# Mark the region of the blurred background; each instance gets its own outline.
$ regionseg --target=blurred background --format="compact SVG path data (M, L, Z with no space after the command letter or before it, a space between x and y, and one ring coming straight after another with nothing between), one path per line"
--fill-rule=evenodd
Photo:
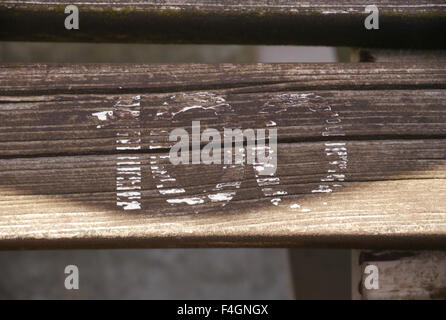
M49 251L0 251L0 299L351 299L350 250L328 249L139 249L135 250L83 250ZM209 63L228 62L323 62L349 61L349 48L291 46L258 46L111 44L0 42L0 62L205 62ZM64 286L65 275L64 270L67 265L76 265L79 269L80 285L79 290L66 290Z

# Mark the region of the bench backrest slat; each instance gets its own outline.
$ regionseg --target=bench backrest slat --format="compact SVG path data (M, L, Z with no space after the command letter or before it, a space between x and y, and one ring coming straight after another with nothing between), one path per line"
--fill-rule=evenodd
M364 26L364 21L369 14L364 11L371 1L359 0L342 1L335 3L329 0L307 1L277 0L242 1L210 0L193 1L189 0L145 1L105 0L96 2L88 1L29 1L8 0L0 2L0 40L72 41L150 42L155 43L290 44L378 47L446 48L446 5L443 0L416 0L412 1L380 0L373 2L379 10L380 30L367 30ZM79 30L66 30L63 23L68 15L64 12L66 5L75 4L79 10Z

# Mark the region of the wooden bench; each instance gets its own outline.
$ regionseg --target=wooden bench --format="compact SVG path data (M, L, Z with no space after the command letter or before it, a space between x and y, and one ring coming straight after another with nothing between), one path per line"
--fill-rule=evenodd
M179 43L272 44L294 44L373 47L414 48L431 49L446 48L446 7L443 0L376 0L372 2L365 0L344 0L335 2L327 0L302 1L296 0L199 0L195 1L185 0L146 1L134 0L71 1L33 0L29 1L5 0L0 3L0 38L9 40L88 41ZM76 4L81 12L80 27L75 33L61 27L66 16L64 12L66 5ZM364 9L371 3L379 8L379 20L382 28L373 32L364 28L364 21L367 16Z
M0 38L5 40L276 44L315 44L390 48L394 50L357 49L351 58L358 63L284 64L50 64L4 63L0 65L0 249L179 247L331 247L381 249L444 249L446 244L446 56L446 5L441 1L374 1L380 10L380 30L365 30L364 25L366 1L344 1L340 4L319 0L311 3L287 0L267 1L167 1L161 5L155 1L102 1L98 3L75 1L80 11L80 30L67 30L63 27L64 9L72 1L7 1L0 2ZM172 142L168 140L170 131L180 127L190 131L193 120L200 120L202 128L277 129L277 168L273 176L261 176L254 165L173 165L168 158ZM395 51L396 48L437 49L433 51ZM431 297L441 297L441 287Z

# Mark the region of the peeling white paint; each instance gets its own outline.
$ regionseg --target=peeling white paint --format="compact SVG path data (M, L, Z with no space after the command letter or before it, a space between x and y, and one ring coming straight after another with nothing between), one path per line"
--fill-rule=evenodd
M116 192L117 206L127 210L140 210L142 206L140 202L142 195L140 191L134 191L142 189L141 164L142 162L139 156L117 156L117 163ZM132 126L125 128L120 128L116 135L117 138L115 147L117 151L135 150L141 150L141 143L140 112L140 95L132 97L132 103L124 104L120 100L114 105L116 114L123 113L128 114L132 120ZM131 138L135 136L139 138ZM120 137L126 137L125 139Z
M201 198L196 197L194 198L188 198L172 199L168 199L167 202L173 204L185 203L189 205L194 205L204 203L204 200Z
M121 147L123 146L118 146L117 145L116 150L141 150L141 146L129 146Z
M269 127L276 126L277 125L276 122L275 122L271 120L267 122L266 126Z
M124 210L139 210L141 209L141 205L140 202L136 201L129 202L125 202L117 201L117 206L119 207L123 207Z
M197 92L195 93L181 93L170 96L168 101L163 102L161 107L155 114L155 119L160 119L174 121L176 117L188 113L193 113L200 110L207 111L211 111L216 115L223 114L232 111L232 107L227 103L224 97L211 92ZM218 182L212 190L216 193L211 193L205 196L200 197L180 198L170 198L165 200L171 204L185 204L192 205L201 204L207 202L225 202L224 205L234 197L236 193L235 189L240 188L241 181ZM177 193L180 189L183 193L188 191L183 188L178 188L178 183L176 179L169 174L170 167L161 160L170 158L170 155L163 155L151 156L153 166L151 166L152 177L158 184L164 186L161 188L157 188L159 193L164 196ZM150 142L149 149L156 149L167 148L159 143L158 137L166 137L170 134L166 130L156 129L150 131L150 135L154 138ZM237 166L223 166L222 170L237 168ZM204 189L203 192L208 192Z
M162 195L169 194L173 194L184 193L186 192L185 189L181 188L172 188L174 189L169 189L159 190L159 191Z
M94 116L98 118L98 120L102 121L106 121L108 118L113 116L113 112L111 109L110 111L106 111L94 113L92 113L92 116Z
M227 193L223 193L209 194L208 197L212 202L226 201L230 201L235 196L236 192L229 192Z
M327 183L331 183L345 181L345 174L341 173L347 168L348 162L348 154L347 147L345 142L326 142L324 150L326 157L328 160L329 167L325 176L320 179L321 182ZM326 126L321 134L323 137L334 137L338 136L341 137L345 136L345 132L344 132L341 119L338 112L334 112L331 106L323 102L321 104L313 103L314 106L308 107L310 111L320 113L325 118L325 123L332 125ZM331 193L333 190L334 184L322 184L316 189L312 190L312 193ZM321 96L315 95L313 97L323 101ZM311 101L307 102L312 105Z
M162 106L170 106L164 110L156 112L156 118L173 119L179 115L195 109L212 110L216 116L217 115L224 113L227 109L231 109L231 107L222 96L209 92L198 92L194 93L184 93L173 95L170 98L169 102L164 102Z

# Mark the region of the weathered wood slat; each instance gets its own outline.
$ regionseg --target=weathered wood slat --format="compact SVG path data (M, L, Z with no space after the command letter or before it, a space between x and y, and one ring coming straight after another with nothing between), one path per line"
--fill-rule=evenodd
M30 97L0 97L0 157L7 157L47 155L115 153L117 137L123 126L136 127L145 134L138 138L143 151L152 148L169 148L173 143L168 141L170 132L177 127L191 131L192 121L199 119L203 130L208 127L221 130L226 126L257 129L265 128L267 124L279 124L278 138L280 142L317 141L338 139L340 134L343 139L442 138L446 138L446 90L423 90L290 91L241 94L224 90L202 91L204 97L213 94L224 98L228 106L216 115L213 110L179 113L183 108L193 106L194 101L186 101L179 93L138 95L140 117L128 117L128 112L118 104L131 104L134 96L113 94L105 95L61 95ZM105 120L99 119L97 114L114 113ZM171 102L170 106L163 106L164 102ZM171 99L179 95L182 99Z
M139 143L143 149L169 147L168 133L178 127L190 128L193 120L201 120L202 126L220 129L226 126L257 129L272 123L279 124L278 139L282 142L310 141L336 139L340 135L345 139L421 138L430 137L442 138L446 136L446 110L444 106L446 91L446 64L394 63L368 65L330 64L184 65L114 65L78 64L70 65L48 64L7 64L0 67L0 157L42 155L112 153L116 152L116 139L123 126L135 127L144 132ZM198 99L208 99L204 106L210 110L192 112L181 112L184 108L196 105ZM125 106L137 103L138 117L133 117ZM216 99L223 99L226 103L213 110Z
M442 0L415 0L411 1L379 0L373 2L380 10L380 30L365 30L364 21L368 14L363 11L370 2L365 0L346 0L336 3L326 0L311 1L279 0L244 1L202 0L198 1L180 0L156 1L116 1L106 0L98 2L65 0L61 1L41 0L28 1L6 0L0 3L0 39L7 40L91 41L117 41L197 43L283 44L310 44L339 45L371 47L417 47L446 48L446 41L444 35L446 31L446 6ZM80 12L80 30L66 30L64 26L65 15L64 8L70 4L78 5Z
M365 299L446 299L446 252L438 251L369 251L351 250L351 295L354 300ZM446 61L446 50L408 50L368 49L355 49L351 50L350 60L357 62L405 62L409 61L442 62Z
M202 246L321 246L368 247L445 247L446 238L446 65L422 63L339 64L193 65L39 65L9 64L0 66L0 248ZM278 129L277 171L271 176L260 176L255 165L172 165L168 158L169 147L168 136L173 129L182 127L190 131L192 120L200 120L203 128Z
M3 186L23 188L26 195L28 189L47 195L70 194L83 194L87 200L93 193L102 193L106 196L116 190L116 165L118 155L103 156L58 157L10 159L0 160L1 166L0 176ZM446 178L445 169L442 165L446 154L446 140L442 139L421 140L352 141L345 144L350 155L347 173L349 182L363 182L403 180L420 180L439 179L438 183L443 183L442 179ZM325 177L329 163L321 159L326 147L324 142L307 143L279 144L277 176L281 178L281 187L291 189L293 194L300 195L310 194L321 183L320 179ZM186 187L210 189L221 179L222 170L216 165L191 165L187 168L181 165L173 166L167 158L158 161L157 165L163 167L177 177L178 182L182 182ZM142 190L148 193L147 204L158 199L165 202L158 192L156 186L157 180L149 178L141 182ZM252 167L233 170L242 176L231 177L242 181L242 188L256 188ZM151 153L147 154L129 154L129 156L138 156L142 166L143 173L147 176L151 176L150 167ZM257 197L257 192L245 194L246 197ZM164 212L163 206L155 208L160 213ZM168 207L164 209L170 211L175 208ZM12 195L22 193L12 191ZM185 194L194 194L186 190ZM338 190L343 190L341 185ZM150 214L151 208L147 207ZM444 200L438 199L440 203Z
M114 191L97 193L46 195L38 191L48 187L42 182L32 190L33 185L22 187L19 180L16 187L9 179L10 186L2 186L0 245L2 249L14 248L153 247L262 246L297 246L407 248L445 248L445 197L444 178L410 179L388 181L348 183L340 190L328 195L292 195L285 197L279 206L272 206L269 199L262 198L261 194L255 198L233 201L224 208L209 203L195 206L182 205L172 208L158 196L143 203L144 212L118 210L117 206ZM97 169L84 182L102 184L92 179L100 179L101 173ZM156 194L155 190L143 192L143 198ZM59 183L59 189L67 188L65 184ZM196 187L195 191L198 195L203 189ZM255 189L253 180L250 188Z
M354 292L357 298L367 300L399 299L410 300L418 300L435 299L442 300L446 299L446 252L442 251L363 251L354 256L353 264L354 270L358 273L357 278L359 281L352 284ZM377 269L365 272L365 267L372 266ZM369 277L376 277L373 279L366 279Z
M352 62L405 62L414 61L421 62L421 61L434 63L435 62L446 62L446 50L420 50L402 49L398 50L392 49L384 49L357 48L351 49L350 60Z
M331 63L229 64L103 64L87 63L83 64L69 63L60 64L6 63L0 65L0 95L29 95L103 93L116 93L120 94L131 93L158 93L196 90L229 89L235 93L248 93L270 91L297 90L338 90L409 89L445 89L446 63L405 62L407 63L376 63L372 65L362 64Z

